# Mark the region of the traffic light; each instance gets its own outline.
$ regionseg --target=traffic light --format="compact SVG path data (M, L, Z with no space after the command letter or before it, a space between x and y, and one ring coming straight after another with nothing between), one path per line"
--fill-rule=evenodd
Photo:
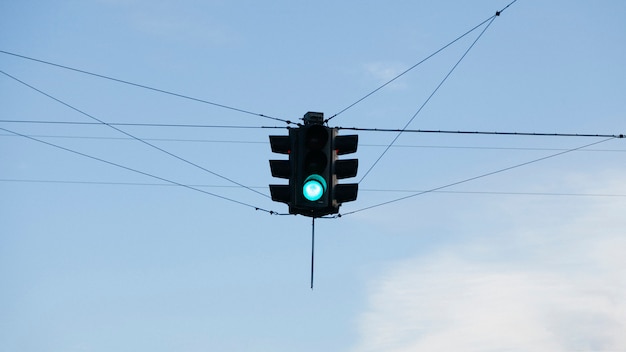
M358 165L358 159L339 160L337 156L356 152L358 141L358 135L337 136L338 130L323 125L323 113L309 112L304 116L304 124L296 129L289 129L289 136L270 136L270 142L273 153L289 154L289 160L270 160L271 176L289 179L289 185L270 185L272 200L289 204L289 214L298 214L311 217L317 217L339 213L339 207L342 203L356 200L358 189L358 184L338 184L337 180L356 176Z

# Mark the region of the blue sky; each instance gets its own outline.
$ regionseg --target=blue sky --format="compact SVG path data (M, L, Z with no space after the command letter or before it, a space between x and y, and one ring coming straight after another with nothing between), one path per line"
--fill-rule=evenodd
M366 178L362 177L397 135L389 132L359 132L359 200L341 206L345 217L316 221L316 289L310 290L311 219L303 217L270 215L253 207L285 213L286 205L269 200L267 184L283 182L271 177L268 160L282 157L271 153L267 135L286 134L285 124L258 114L295 121L311 110L332 116L507 6L511 1L391 1L297 2L96 0L1 2L0 13L0 193L0 351L422 351L626 351L625 199L625 139L403 133ZM496 18L432 98L427 99L486 26L482 26L368 98L330 120L331 127L402 128L414 116L410 129L597 134L625 134L626 90L626 2L542 1L518 0ZM119 126L123 131L263 194L255 193L130 138L106 125L61 124L56 122L94 122L93 117L108 123L211 125L205 128ZM41 64L8 53L27 56L253 112L249 114ZM244 205L156 179L11 133L27 136L240 202ZM469 179L473 180L422 195L418 193ZM414 197L368 209L410 195Z

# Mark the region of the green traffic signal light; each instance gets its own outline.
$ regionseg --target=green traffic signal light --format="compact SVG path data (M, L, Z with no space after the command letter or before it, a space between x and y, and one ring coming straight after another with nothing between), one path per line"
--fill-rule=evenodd
M314 174L307 177L303 185L302 191L303 195L307 200L311 201L315 201L319 200L323 196L327 189L327 184L325 180L321 175Z

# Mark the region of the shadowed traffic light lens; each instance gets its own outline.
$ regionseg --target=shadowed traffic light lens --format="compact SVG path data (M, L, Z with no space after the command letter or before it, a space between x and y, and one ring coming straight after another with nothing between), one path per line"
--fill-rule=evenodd
M303 195L307 200L312 201L316 201L320 199L326 191L327 187L326 182L322 176L314 174L306 178L303 187Z

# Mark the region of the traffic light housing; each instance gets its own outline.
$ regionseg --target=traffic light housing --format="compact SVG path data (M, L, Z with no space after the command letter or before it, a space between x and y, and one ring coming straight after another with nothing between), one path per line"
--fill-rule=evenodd
M358 191L358 183L342 184L337 183L337 180L347 178L356 177L358 168L358 159L338 159L337 156L355 153L357 149L358 141L358 135L354 135L338 136L336 128L333 132L332 144L333 152L333 163L332 168L334 176L333 181L333 201L337 207L343 203L356 200Z
M289 204L289 214L298 214L311 217L318 217L339 213L339 207L342 203L356 200L358 189L358 184L339 184L337 180L356 176L358 165L358 159L339 160L337 156L356 152L358 141L358 135L338 136L338 130L323 125L323 113L309 112L304 117L304 124L296 129L289 129L289 136L270 136L270 142L273 153L289 154L289 160L270 160L271 176L289 179L289 185L270 185L272 200Z
M289 136L269 136L272 152L290 155L288 160L269 160L271 172L273 177L284 178L289 179L289 185L269 185L272 200L289 204L292 202L291 190L290 189L293 177L293 163L292 150L294 150L295 135L291 129Z

